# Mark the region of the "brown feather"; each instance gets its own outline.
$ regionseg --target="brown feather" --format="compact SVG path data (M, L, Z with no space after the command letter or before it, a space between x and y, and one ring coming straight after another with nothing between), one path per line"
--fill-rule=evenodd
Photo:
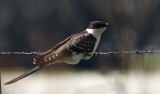
M44 63L40 65L35 67L27 72L17 77L12 80L9 81L4 84L7 85L8 85L18 81L26 77L39 70L47 66L49 64Z
M63 41L58 44L51 49L44 53L34 58L34 62L35 64L42 63L43 62L44 64L44 57L50 54L51 54L64 44L69 40L70 40L72 36L70 36Z

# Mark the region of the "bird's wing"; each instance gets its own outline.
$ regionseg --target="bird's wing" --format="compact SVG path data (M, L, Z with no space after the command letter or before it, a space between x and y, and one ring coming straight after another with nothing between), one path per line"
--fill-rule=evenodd
M73 37L72 38L69 42L71 42L69 44L71 45L68 46L68 50L70 50L72 52L81 53L85 53L83 54L88 53L94 52L93 51L93 50L95 46L96 38L91 34L87 33L83 34L84 33L76 35Z
M72 36L70 36L55 46L53 48L42 54L37 56L37 57L34 58L34 62L35 64L42 63L44 62L43 57L48 55L52 53L57 50L57 49L63 45L68 41L70 40Z

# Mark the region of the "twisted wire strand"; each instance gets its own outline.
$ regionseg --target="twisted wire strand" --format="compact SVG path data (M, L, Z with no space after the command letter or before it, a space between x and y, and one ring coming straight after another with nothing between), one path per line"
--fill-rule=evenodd
M139 55L146 54L155 54L160 53L160 50L140 50L136 49L138 50L126 51L111 51L105 52L101 51L93 53L96 55L107 55L120 54L120 53L125 54L141 54ZM37 55L45 53L43 52L38 52L40 51L36 52L37 51L33 52L8 52L2 51L1 50L0 55Z

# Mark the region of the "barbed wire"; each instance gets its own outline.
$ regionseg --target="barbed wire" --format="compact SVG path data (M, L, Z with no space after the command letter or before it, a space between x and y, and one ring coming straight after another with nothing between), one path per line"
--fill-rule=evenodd
M136 49L138 50L126 51L113 51L105 52L99 51L101 52L95 52L96 55L110 55L123 53L121 54L135 54L139 55L146 54L155 54L160 53L160 50L140 50Z
M96 55L107 55L120 54L120 53L123 54L138 54L136 55L140 54L138 55L147 54L155 54L160 53L160 50L140 50L136 49L138 50L126 51L110 51L110 50L107 52L100 51L98 52L93 53ZM40 51L36 52L6 52L2 51L1 50L0 55L37 55L45 53L43 52L38 52Z
M32 55L36 54L36 55L45 53L43 52L2 52L4 51L0 52L0 55Z

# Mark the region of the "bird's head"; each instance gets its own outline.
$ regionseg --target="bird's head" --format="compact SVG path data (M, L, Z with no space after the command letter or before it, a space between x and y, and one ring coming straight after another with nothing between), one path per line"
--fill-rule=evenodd
M107 27L108 25L109 27L109 23L106 23L102 21L94 21L90 22L90 24L87 29L89 29L95 32L97 32L101 34L102 33L104 32L102 31L105 31Z

